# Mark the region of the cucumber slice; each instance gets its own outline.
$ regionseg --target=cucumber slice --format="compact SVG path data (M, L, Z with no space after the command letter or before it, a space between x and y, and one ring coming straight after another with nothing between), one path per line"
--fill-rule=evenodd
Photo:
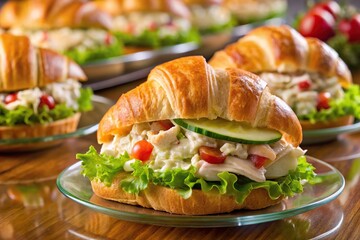
M192 119L173 119L174 123L188 130L207 136L212 138L247 144L262 144L271 143L281 140L282 134L275 130L264 128L255 128L248 124L244 122L240 122L230 121L223 119L219 118L212 120L207 119L203 118L198 120Z

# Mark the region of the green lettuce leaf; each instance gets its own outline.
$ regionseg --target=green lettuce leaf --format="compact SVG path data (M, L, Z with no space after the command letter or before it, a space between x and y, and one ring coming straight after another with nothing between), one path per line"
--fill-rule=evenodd
M185 199L190 197L193 189L200 189L205 192L214 191L224 194L234 196L238 203L242 203L251 191L258 188L265 188L272 199L276 199L282 196L292 196L303 191L302 181L312 182L315 176L314 167L306 161L306 157L299 157L297 169L290 171L288 175L280 178L263 182L255 182L243 176L238 176L232 173L224 172L218 174L220 181L207 181L201 177L197 177L195 167L191 167L187 170L179 169L173 169L162 172L156 172L151 169L148 164L144 164L138 160L131 164L134 172L120 182L121 187L125 192L136 194L147 188L150 183L167 187L174 189ZM98 154L94 148L90 147L89 151L84 154L77 154L77 159L81 160L83 169L82 174L91 180L95 179L100 181L109 186L117 173L121 172L126 161L130 160L127 153L119 157L113 157L102 154Z
M84 49L74 48L71 49L67 51L63 52L63 54L74 60L76 62L81 65L85 64L99 60L107 59L113 57L119 56L123 54L123 46L121 42L116 39L116 37L115 37L113 42L109 45L99 45L93 48Z
M80 96L77 100L78 106L79 107L78 111L80 112L84 112L92 110L93 107L92 102L93 90L89 87L85 88L81 88L80 91Z
M300 120L308 120L313 123L315 122L331 120L342 116L351 115L358 119L360 118L360 88L358 85L352 84L345 91L344 98L330 101L330 109L324 109L320 111L314 111L308 114L298 116Z
M223 24L214 25L209 27L205 29L200 30L201 34L213 34L225 31L230 29L236 25L236 20L234 17L230 19L231 20Z
M200 38L199 33L194 29L189 30L191 31L185 32L180 32L175 35L171 35L161 36L159 30L155 30L151 31L146 29L141 35L135 37L134 35L128 33L120 32L115 32L115 36L126 45L142 46L146 47L159 48L164 46L168 46L182 43L191 42L199 42Z
M27 125L31 125L39 123L43 124L55 121L69 117L73 115L78 111L63 104L56 104L54 108L50 109L46 106L39 109L37 113L31 108L23 106L20 106L13 110L8 110L1 106L0 107L0 125L5 126L11 126L23 124ZM92 104L91 100L93 93L91 88L81 88L80 91L80 97L78 98L79 110L80 112L88 111L92 109Z
M125 154L119 157L114 157L103 154L98 154L96 149L91 145L89 149L85 154L77 154L75 158L82 160L82 174L86 176L91 180L98 180L104 183L105 185L110 186L114 177L118 173L123 170L124 163L130 159L129 155Z

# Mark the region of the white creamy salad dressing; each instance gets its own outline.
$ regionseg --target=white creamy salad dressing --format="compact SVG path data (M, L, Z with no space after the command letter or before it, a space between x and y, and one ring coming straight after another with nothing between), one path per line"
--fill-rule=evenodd
M137 12L133 12L126 15L121 15L114 18L113 26L113 30L132 34L138 36L142 34L145 30L159 28L160 33L160 37L164 37L170 35L176 35L180 32L188 32L191 28L191 24L189 20L184 18L177 17L173 17L167 13L160 12L152 13Z
M154 147L148 164L153 170L162 172L169 169L180 168L186 170L192 166L196 167L198 176L211 181L215 181L220 180L217 174L226 171L245 176L255 181L260 182L265 181L266 178L276 178L282 176L287 175L289 170L295 169L297 165L297 158L304 155L304 151L298 147L296 148L282 140L270 145L266 144L254 148L250 145L224 141L212 138L183 129L176 125L168 130L154 131L155 124L143 123L135 124L129 134L121 137L117 136L110 142L102 145L101 153L113 156L118 156L127 152L131 155L131 150L135 143L141 140L146 140L151 143ZM216 147L227 156L223 164L212 164L205 161L200 158L198 151L200 146ZM262 154L267 152L271 152L277 156L264 167L256 168L252 162L247 159L250 149L253 149L252 154ZM124 171L133 171L131 165L135 160L127 161L124 167ZM181 130L186 136L178 140L177 137ZM279 162L283 164L276 164Z
M222 25L226 24L226 23L230 22L231 18L231 13L227 9L220 5L205 6L205 7L201 5L193 5L191 6L192 18L192 23L200 29L206 29L213 26Z
M45 94L49 95L53 97L56 103L65 103L69 107L73 108L74 110L78 110L78 106L77 99L79 98L81 85L77 80L69 79L63 82L48 84L45 88L41 89L37 87L32 89L28 89L17 92L17 100L14 101L8 104L4 104L4 100L7 94L3 93L0 94L0 105L9 110L13 110L20 106L29 107L33 108L35 114L38 110L38 107L40 103L40 97Z
M15 35L24 35L28 36L33 44L39 47L41 47L55 50L59 52L64 52L76 47L79 51L94 48L100 45L104 45L107 40L106 40L109 36L107 31L102 29L79 29L63 28L45 31L46 30L38 30L36 31L26 30L19 28L14 28L8 31Z
M325 79L317 74L311 74L307 73L300 75L290 75L278 73L262 73L258 75L269 84L268 85L272 93L280 97L294 110L297 115L304 115L316 110L317 104L318 92L329 92L332 99L338 99L343 97L344 93L341 86L338 82L338 79L335 77ZM307 80L310 84L309 89L304 90L299 88L299 83L303 82Z
M259 0L255 1L247 1L250 3L246 4L245 5L243 1L226 1L225 5L226 5L228 9L232 10L238 19L243 20L248 20L252 18L260 18L265 17L270 14L276 12L280 12L286 9L286 1L282 0L274 0L270 1L264 0Z

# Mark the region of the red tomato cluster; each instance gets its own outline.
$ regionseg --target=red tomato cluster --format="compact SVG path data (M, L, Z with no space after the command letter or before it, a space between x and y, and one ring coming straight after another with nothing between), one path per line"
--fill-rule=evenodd
M360 14L356 14L350 18L345 18L341 19L341 9L339 5L336 1L326 1L317 4L312 7L303 17L300 22L299 27L299 31L303 36L308 37L314 37L319 39L323 41L326 41L335 35L337 31L345 35L350 43L360 42Z

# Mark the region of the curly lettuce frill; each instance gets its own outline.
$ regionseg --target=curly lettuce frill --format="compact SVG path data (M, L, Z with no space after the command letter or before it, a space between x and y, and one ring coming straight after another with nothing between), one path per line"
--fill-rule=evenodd
M136 194L147 188L150 183L174 189L185 199L190 197L193 189L199 189L205 192L216 191L220 194L224 194L234 196L237 202L241 204L253 189L262 188L266 189L271 199L276 199L282 196L292 196L303 191L303 181L312 182L315 176L314 168L311 164L307 163L305 156L299 158L298 165L296 169L289 172L287 176L272 180L267 180L263 182L255 182L243 176L239 176L235 174L227 172L223 172L218 174L220 181L207 181L201 177L197 177L195 173L196 171L195 167L191 167L189 170L177 169L166 170L165 172L156 172L147 165L138 160L130 165L135 170L129 176L120 182L121 188L126 192ZM114 157L103 154L99 154L92 145L86 154L77 154L76 158L82 161L82 174L92 180L100 181L107 186L111 185L113 180L118 173L124 170L124 164L131 159L127 153L118 157Z

